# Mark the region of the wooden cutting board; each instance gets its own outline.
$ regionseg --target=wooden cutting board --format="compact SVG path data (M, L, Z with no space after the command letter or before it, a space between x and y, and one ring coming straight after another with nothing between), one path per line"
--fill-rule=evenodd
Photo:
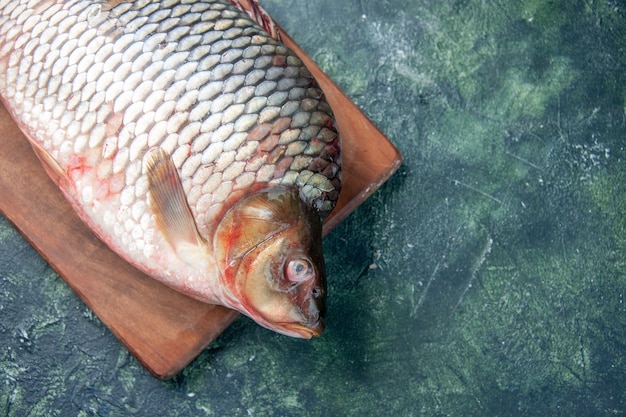
M157 378L166 379L175 375L189 363L240 314L224 307L205 304L178 293L143 274L120 258L99 240L79 219L56 187L47 176L28 143L9 116L4 107L0 105L0 211L18 230L141 363ZM343 141L343 188L338 205L324 223L325 235L377 189L401 165L401 156L397 150L372 123L282 30L283 41L297 53L321 85L335 113Z

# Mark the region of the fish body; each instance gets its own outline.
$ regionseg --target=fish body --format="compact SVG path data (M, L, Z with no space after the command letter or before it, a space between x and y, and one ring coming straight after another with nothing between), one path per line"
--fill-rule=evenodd
M143 272L188 295L205 302L224 305L248 315L263 326L288 335L307 338L323 332L326 285L321 243L321 218L334 207L340 188L340 141L330 107L318 85L296 55L237 8L240 3L221 0L106 1L82 0L0 0L0 97L42 161L44 167L82 219L111 248ZM253 0L260 22L271 32L275 26Z

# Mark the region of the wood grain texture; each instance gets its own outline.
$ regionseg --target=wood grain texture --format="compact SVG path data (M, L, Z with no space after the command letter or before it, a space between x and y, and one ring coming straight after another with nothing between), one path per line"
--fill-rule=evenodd
M138 271L120 258L105 245L82 223L53 183L47 176L29 145L3 106L0 107L0 211L19 231L141 363L157 378L166 379L175 375L189 363L237 317L239 313L223 307L205 304L180 294ZM387 139L291 39L283 32L283 41L298 53L322 86L335 113L343 139L343 174L344 184L338 206L325 221L324 230L325 235L369 196L400 166L401 160L399 153Z

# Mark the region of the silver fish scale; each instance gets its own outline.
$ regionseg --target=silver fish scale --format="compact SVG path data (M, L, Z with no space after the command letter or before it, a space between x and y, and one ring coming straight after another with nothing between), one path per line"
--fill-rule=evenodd
M151 149L160 147L168 153L179 170L185 192L202 234L231 194L259 183L297 185L304 200L325 214L335 205L340 185L339 141L329 106L308 71L291 51L277 42L226 1L181 0L117 2L96 2L89 0L46 2L33 6L22 0L0 0L0 92L27 134L52 155L76 184L75 199L102 228L111 227L115 230L114 242L150 254L154 240L153 221L147 205L147 181L144 168Z

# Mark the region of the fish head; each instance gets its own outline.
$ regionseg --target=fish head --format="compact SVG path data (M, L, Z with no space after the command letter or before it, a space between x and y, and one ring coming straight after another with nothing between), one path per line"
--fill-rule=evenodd
M300 200L297 188L273 187L251 193L238 201L223 217L214 236L214 249L220 266L222 283L233 306L263 326L286 335L303 338L321 335L324 329L325 303L327 289L324 262L322 251L321 220L317 212Z

